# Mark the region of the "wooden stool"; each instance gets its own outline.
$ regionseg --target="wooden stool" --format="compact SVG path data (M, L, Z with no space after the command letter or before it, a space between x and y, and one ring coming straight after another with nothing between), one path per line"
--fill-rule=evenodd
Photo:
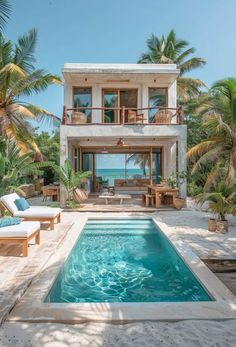
M154 200L155 196L152 194L144 194L145 198L145 203L147 208L151 203L152 207L154 204Z

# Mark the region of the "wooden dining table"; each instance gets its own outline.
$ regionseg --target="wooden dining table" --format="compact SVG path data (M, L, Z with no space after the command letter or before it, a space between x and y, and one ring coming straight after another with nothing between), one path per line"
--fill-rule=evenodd
M155 195L155 200L156 208L160 208L162 195L167 193L171 195L172 195L173 199L173 204L175 201L176 196L177 198L178 188L172 188L167 186L157 185L148 185L148 193L151 194Z

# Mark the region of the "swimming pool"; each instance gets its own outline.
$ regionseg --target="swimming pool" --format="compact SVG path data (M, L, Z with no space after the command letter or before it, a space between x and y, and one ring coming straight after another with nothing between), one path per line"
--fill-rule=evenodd
M162 232L151 219L123 219L95 220L89 219L86 224L81 235L72 250L67 260L61 269L44 302L49 303L97 303L105 302L109 303L124 302L183 302L212 301L211 297L203 287Z

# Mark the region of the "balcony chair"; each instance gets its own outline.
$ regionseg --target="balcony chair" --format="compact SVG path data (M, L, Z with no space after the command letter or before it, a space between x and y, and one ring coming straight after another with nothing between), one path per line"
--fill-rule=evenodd
M75 110L72 114L71 119L72 124L86 124L87 122L87 118L86 114L85 114L82 112L75 112Z
M127 123L130 124L135 124L139 122L141 122L143 124L144 119L144 115L143 113L141 114L137 114L137 111L133 110L128 110L127 113L128 111L127 116L128 114L128 119Z
M155 113L154 118L154 123L161 124L170 124L172 120L172 119L175 115L170 111L166 110L159 110L159 111Z

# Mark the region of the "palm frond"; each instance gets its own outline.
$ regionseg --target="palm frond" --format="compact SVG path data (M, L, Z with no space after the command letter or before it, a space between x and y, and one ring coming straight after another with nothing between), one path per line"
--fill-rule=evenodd
M22 68L22 69L27 72L31 72L35 69L34 64L36 61L34 54L35 53L35 49L37 38L37 30L33 27L27 34L20 37L19 38L16 47L14 60L15 64Z
M0 0L0 30L2 31L4 28L6 24L7 20L8 20L11 13L11 7L12 9L10 2L7 0Z

